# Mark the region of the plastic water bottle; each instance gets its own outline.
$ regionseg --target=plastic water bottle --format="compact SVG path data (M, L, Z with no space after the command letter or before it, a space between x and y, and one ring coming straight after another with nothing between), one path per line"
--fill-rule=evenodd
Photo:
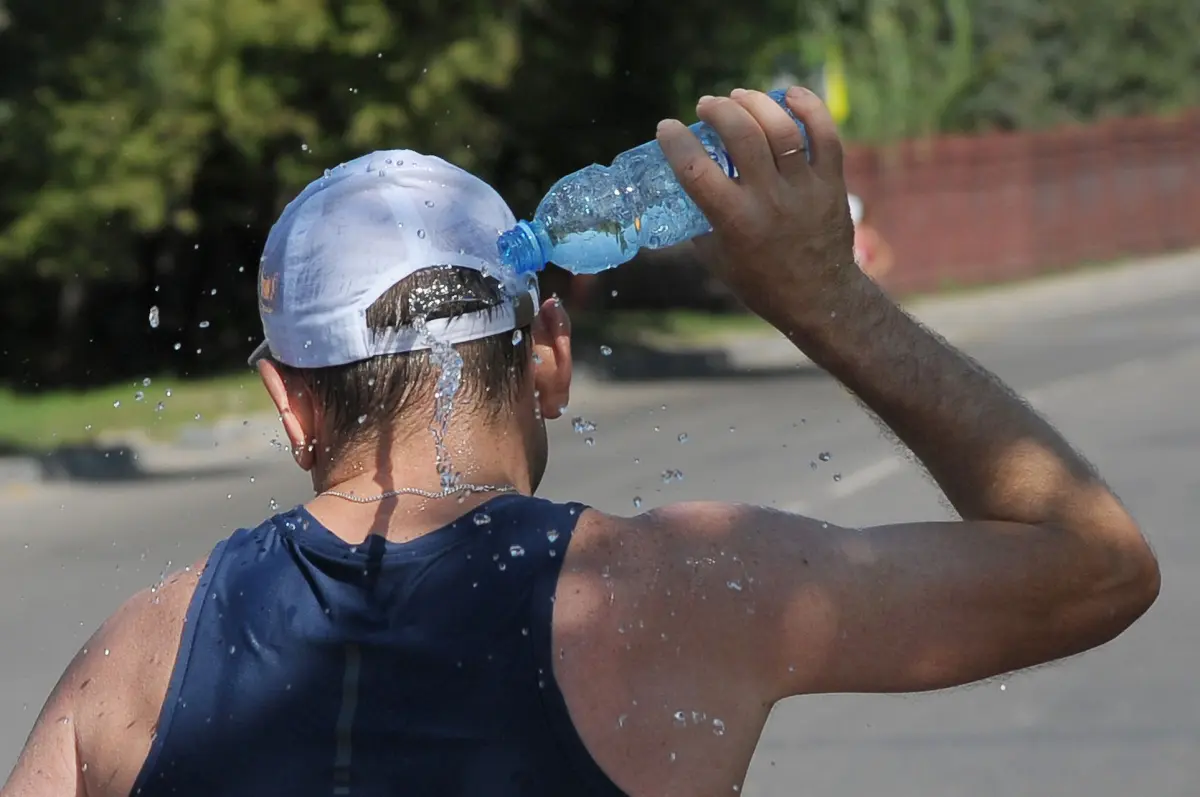
M524 221L501 235L498 243L502 261L520 273L538 271L549 261L576 274L594 274L630 261L641 248L656 249L674 245L710 231L712 226L678 182L657 141L652 141L618 155L609 167L592 165L561 178L542 199L532 222ZM704 122L698 122L690 126L712 158L732 178L738 173L716 131ZM768 94L790 114L782 89ZM806 158L808 154L806 128L796 119L806 142Z

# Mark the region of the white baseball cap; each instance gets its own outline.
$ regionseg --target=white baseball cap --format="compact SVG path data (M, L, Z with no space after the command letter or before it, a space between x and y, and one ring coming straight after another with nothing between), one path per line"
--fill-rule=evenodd
M252 365L266 356L291 367L317 368L342 365L382 355L429 349L432 343L462 344L529 325L540 305L535 275L519 275L501 262L497 247L498 235L516 224L513 214L498 193L479 178L439 158L405 150L375 152L340 165L308 185L285 209L270 231L260 263L258 293L265 340L249 358ZM506 302L454 318L429 320L423 333L409 326L375 333L366 324L367 309L395 284L421 270L442 265L476 269L502 282Z

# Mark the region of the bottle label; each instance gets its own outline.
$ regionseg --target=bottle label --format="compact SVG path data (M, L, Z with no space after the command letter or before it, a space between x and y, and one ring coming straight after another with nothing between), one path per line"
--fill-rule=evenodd
M725 172L728 177L733 178L737 178L737 172L729 156L728 152L722 148L718 148L711 146L704 147L708 153L710 158Z

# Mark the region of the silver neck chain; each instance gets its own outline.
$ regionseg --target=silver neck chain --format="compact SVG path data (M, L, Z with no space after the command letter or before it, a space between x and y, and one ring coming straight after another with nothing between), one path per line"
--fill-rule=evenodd
M393 489L376 495L365 496L334 490L325 490L317 496L334 496L355 503L363 504L377 502L401 495L414 495L430 499L440 499L459 494L484 493L512 493L517 492L517 488L511 485L479 485L467 483L464 483L438 491L432 491L409 487Z

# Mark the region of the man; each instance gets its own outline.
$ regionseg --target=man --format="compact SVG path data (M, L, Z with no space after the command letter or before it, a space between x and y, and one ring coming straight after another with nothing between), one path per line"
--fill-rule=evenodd
M631 518L531 498L547 464L543 419L558 417L568 401L571 371L569 320L553 299L537 307L531 286L496 280L494 237L512 216L489 187L439 160L405 152L370 155L311 185L286 209L267 242L259 292L267 343L257 363L301 467L311 472L316 498L231 538L156 593L136 596L96 633L54 689L3 795L196 795L721 795L738 791L772 705L789 696L827 692L908 692L951 687L1078 653L1112 639L1150 607L1160 587L1157 562L1137 526L1087 462L1001 382L904 315L855 265L839 141L828 112L814 94L794 88L788 102L811 131L811 165L796 126L767 96L754 91L700 100L698 115L717 129L740 169L731 182L679 121L663 121L657 136L680 180L715 226L699 245L715 272L747 303L856 394L921 460L964 519L851 530L756 506L684 503ZM430 423L454 393L450 424Z

